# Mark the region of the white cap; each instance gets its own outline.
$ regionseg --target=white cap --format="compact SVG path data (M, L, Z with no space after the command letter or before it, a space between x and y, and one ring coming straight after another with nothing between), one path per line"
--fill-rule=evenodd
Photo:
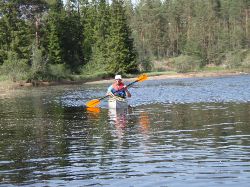
M122 79L122 76L120 75L116 75L115 78L116 80L121 79Z

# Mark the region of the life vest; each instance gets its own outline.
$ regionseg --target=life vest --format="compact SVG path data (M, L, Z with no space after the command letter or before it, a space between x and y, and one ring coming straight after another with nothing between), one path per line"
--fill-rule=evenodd
M122 83L118 85L115 83L111 85L113 86L112 87L111 92L116 96L124 98L126 97L126 93L124 89L124 84Z

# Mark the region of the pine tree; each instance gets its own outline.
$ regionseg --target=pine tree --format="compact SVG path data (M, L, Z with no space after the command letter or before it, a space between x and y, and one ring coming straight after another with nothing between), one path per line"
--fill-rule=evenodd
M48 44L47 48L48 52L48 59L50 64L59 64L63 63L62 58L62 54L61 43L59 33L60 27L59 29L60 23L59 15L58 14L54 12L50 12L49 14L48 25L48 31L47 29L48 37Z
M51 64L61 64L63 63L62 52L62 42L60 37L62 18L63 4L61 0L48 0L49 8L48 14L45 21L46 21L46 27L44 31L44 36L45 38L43 42L43 46L46 51L48 58L48 63Z
M88 2L88 0L82 0L80 1L81 7L81 12L80 10L81 18L81 22L83 29L82 33L83 37L82 47L84 56L84 62L87 63L90 61L92 54L93 46L95 42L94 37L94 26L96 22L97 9L97 5L96 5L94 0L93 3Z
M10 48L11 36L11 31L10 33L11 28L8 25L9 20L7 16L6 16L4 11L5 7L3 3L4 2L0 2L0 12L2 13L0 19L0 65L3 64L4 61L7 57L7 52Z
M137 70L136 56L136 53L133 44L133 40L131 36L131 31L128 25L123 1L119 0L114 0L111 5L111 15L109 35L107 39L107 62L108 68L107 66L107 71L114 74L117 73L122 73L120 74L134 72Z
M107 50L107 38L109 34L110 21L110 17L109 6L106 0L100 0L100 1L97 6L96 12L95 23L93 27L93 38L94 42L92 50L92 55L90 63L91 63L93 67L94 64L95 69L104 73L107 66L106 63L105 63L108 57Z
M0 60L0 64L7 58L7 53L10 52L16 53L18 58L22 59L28 62L30 59L31 40L32 41L30 26L27 20L23 19L23 15L21 9L22 5L15 1L9 1L7 2L2 2L0 5L1 5L1 9L2 15L0 19L0 28L1 32L0 37L0 48L1 50L0 59L2 59L2 62Z
M76 11L75 6L75 1L69 0L67 2L67 4L66 11L61 11L61 17L62 20L60 24L61 31L60 29L59 37L61 42L62 54L62 58L65 63L70 70L75 73L78 72L80 67L83 63L83 52L82 48L83 38L82 31L83 33L83 28L80 19L80 14Z

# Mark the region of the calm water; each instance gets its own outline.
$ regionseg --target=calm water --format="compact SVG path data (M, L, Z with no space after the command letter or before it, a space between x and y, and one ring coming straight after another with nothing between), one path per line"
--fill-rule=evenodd
M129 101L132 107L127 110L108 110L106 100L102 100L99 112L87 111L84 107L84 103L92 99L104 96L107 85L86 85L62 86L35 88L26 88L18 91L9 97L0 98L0 186L132 186L167 186L172 187L199 186L249 186L250 180L250 75L229 77L184 79L176 79L152 81L147 81L137 84L130 90L133 96Z

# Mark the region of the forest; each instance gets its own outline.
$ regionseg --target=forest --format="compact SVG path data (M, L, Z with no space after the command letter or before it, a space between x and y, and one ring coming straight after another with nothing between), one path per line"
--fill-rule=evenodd
M250 68L250 0L138 0L136 2L129 0L37 0L1 0L0 5L0 80L10 80L14 81L23 80L29 81L38 80L56 80L67 79L74 80L94 77L105 78L112 76L118 73L127 76L141 72L164 71L186 72L199 70L206 67L220 67L226 69L240 69L247 72Z

